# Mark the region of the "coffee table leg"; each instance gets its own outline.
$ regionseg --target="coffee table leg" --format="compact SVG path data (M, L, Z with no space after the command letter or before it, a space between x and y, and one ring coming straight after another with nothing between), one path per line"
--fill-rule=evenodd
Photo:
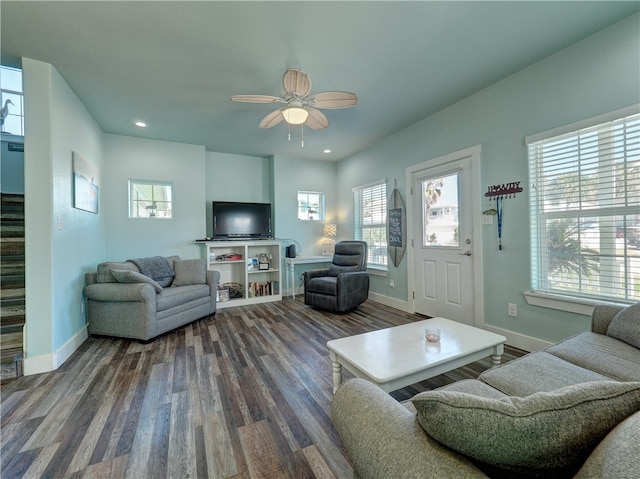
M332 364L333 380L333 393L335 394L342 381L342 365L338 362L338 358L336 354L332 351L330 351L330 356Z
M491 358L492 364L496 366L501 364L501 357L504 351L504 346L505 345L501 344L499 345L494 347L494 354L491 355Z

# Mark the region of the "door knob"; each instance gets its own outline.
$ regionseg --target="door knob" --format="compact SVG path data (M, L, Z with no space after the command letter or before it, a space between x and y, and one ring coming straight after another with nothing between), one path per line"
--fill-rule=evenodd
M469 250L466 251L462 253L459 253L459 255L470 256L472 255L472 252Z

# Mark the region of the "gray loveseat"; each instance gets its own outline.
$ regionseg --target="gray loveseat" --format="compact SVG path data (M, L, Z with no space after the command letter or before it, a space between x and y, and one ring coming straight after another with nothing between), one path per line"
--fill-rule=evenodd
M332 417L341 439L353 462L354 478L477 478L560 477L625 479L640 477L640 303L625 309L609 306L597 306L592 315L592 331L581 333L550 347L486 371L476 380L463 380L435 390L419 394L403 405L373 384L361 379L351 379L343 383L336 393L332 405Z
M206 263L200 259L181 260L179 256L157 257L141 258L119 262L106 262L98 264L97 271L86 274L84 292L87 304L89 334L123 337L146 341L166 332L198 319L216 313L216 296L220 275L218 271L206 270Z

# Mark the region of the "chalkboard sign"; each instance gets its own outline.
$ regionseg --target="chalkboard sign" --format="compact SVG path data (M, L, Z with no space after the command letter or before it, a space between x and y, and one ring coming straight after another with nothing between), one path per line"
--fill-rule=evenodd
M402 226L403 214L403 208L394 208L389 210L389 230L388 245L394 247L400 247L404 246L403 230Z
M406 247L406 221L405 204L397 188L394 189L388 202L388 219L387 223L388 227L388 256L396 268L400 263L404 255Z

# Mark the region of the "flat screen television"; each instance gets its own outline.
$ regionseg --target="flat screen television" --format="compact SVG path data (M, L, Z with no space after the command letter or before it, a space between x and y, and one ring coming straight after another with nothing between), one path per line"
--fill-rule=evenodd
M213 201L213 240L220 240L263 239L272 239L271 204L265 203L231 202Z

